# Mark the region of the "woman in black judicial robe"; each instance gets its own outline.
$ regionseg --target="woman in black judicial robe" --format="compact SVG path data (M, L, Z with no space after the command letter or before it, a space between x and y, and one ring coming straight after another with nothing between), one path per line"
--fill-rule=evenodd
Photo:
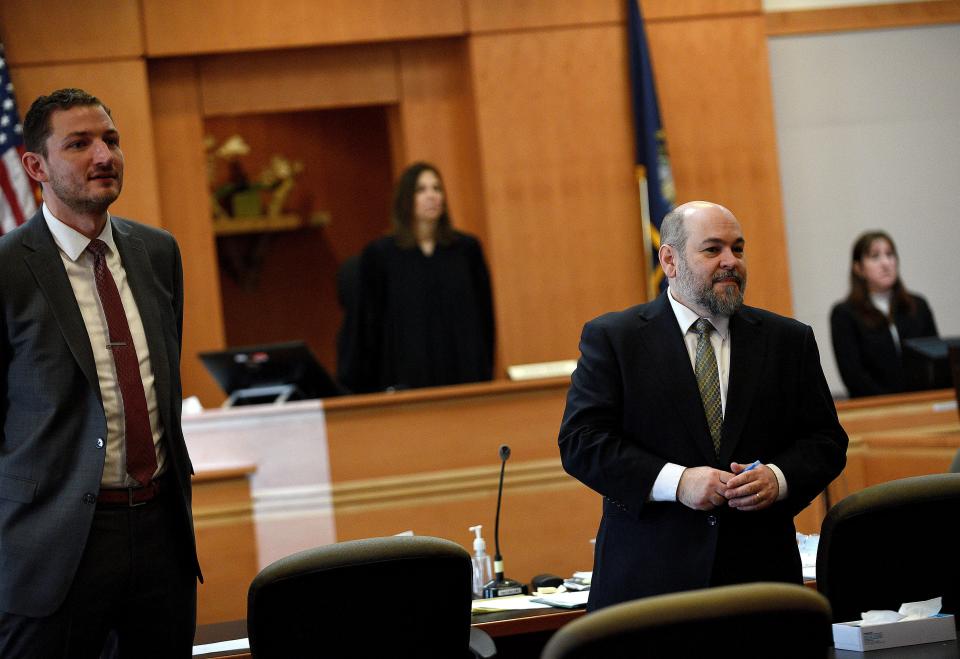
M851 397L898 393L917 388L905 370L902 355L902 343L905 339L937 336L937 329L931 310L923 297L907 291L899 276L897 251L891 237L880 230L862 234L854 244L851 267L851 289L847 298L834 306L831 313L831 332L835 356L842 379Z
M441 177L435 166L420 162L409 166L401 176L395 190L393 206L393 233L370 243L362 252L359 265L358 340L342 371L344 385L356 392L365 392L445 385L492 379L494 347L494 322L489 275L480 243L475 237L452 228Z

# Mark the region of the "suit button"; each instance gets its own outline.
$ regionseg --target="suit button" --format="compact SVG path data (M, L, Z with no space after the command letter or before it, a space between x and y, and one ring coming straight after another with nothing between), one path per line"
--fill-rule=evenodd
M711 514L707 516L707 521L710 526L714 526L716 525L718 521L716 517L716 516Z
M91 504L95 503L97 496L91 493L87 493L83 495L83 499L84 503Z
M103 438L97 438L96 443L97 448L103 448L104 446L104 442Z

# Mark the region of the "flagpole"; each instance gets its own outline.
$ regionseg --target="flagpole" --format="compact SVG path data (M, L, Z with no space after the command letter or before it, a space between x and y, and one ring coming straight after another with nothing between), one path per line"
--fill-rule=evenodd
M639 189L641 217L641 226L645 257L644 264L647 301L653 300L659 292L654 289L654 275L655 267L653 263L653 252L651 228L651 219L648 192L648 183L646 173L646 168L642 165L637 165L635 170Z
M673 183L665 137L661 124L652 69L638 0L626 0L628 20L629 69L635 133L635 172L640 200L642 241L646 255L644 259L645 282L643 286L648 302L659 296L664 273L659 263L658 250L660 246L659 228L664 216L672 208L674 201Z

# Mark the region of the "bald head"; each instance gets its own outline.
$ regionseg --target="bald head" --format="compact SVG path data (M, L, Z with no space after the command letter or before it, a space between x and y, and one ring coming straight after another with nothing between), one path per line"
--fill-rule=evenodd
M721 205L704 201L692 201L679 206L666 215L661 227L660 261L674 296L678 301L703 316L730 315L741 306L746 280L746 264L744 258L744 240L740 225L733 213Z
M690 201L676 207L665 216L660 228L661 245L668 244L683 252L686 246L688 231L686 226L688 218L698 217L702 218L716 216L725 216L739 225L734 215L724 206L709 201Z

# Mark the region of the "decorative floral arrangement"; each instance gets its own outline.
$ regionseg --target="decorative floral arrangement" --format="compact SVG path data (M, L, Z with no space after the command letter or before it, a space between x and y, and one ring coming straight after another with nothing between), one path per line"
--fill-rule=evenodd
M214 218L236 217L281 216L284 205L294 185L294 177L304 169L300 161L292 161L280 155L273 155L257 180L251 181L240 160L252 151L241 135L233 135L218 146L214 137L208 135L204 141L207 158L207 170L208 182L212 190L211 201ZM228 173L226 182L216 185L219 160L227 163ZM263 206L266 198L266 214Z

